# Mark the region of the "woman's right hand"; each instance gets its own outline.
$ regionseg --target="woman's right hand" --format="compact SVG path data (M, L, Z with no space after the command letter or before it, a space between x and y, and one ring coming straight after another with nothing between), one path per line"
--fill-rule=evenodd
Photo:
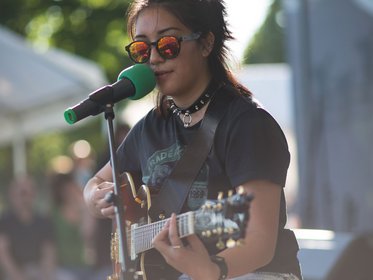
M96 176L89 180L84 190L84 198L90 212L95 216L101 218L114 218L115 214L115 209L113 203L108 198L110 197L110 193L114 193L114 183L105 181L104 181Z

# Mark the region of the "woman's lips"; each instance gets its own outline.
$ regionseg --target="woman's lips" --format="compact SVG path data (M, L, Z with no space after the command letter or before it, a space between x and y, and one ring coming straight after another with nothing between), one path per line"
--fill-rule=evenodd
M158 80L163 80L167 78L167 76L172 72L170 71L158 71L154 73L156 74L155 75Z

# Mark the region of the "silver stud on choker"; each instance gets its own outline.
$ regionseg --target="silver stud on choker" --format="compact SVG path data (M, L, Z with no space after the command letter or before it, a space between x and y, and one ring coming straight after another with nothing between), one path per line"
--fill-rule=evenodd
M182 116L182 121L185 128L191 127L190 126L192 122L192 118L191 114L192 114L198 111L204 107L210 100L216 91L217 87L213 81L209 85L199 98L189 107L185 109L182 109L178 107L175 103L172 98L168 99L169 104L169 108L172 113L179 117L181 114Z

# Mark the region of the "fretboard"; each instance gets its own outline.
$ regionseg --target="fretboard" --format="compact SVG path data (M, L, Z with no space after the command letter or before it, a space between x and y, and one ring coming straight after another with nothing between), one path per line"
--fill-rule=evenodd
M131 250L131 254L138 254L145 251L153 248L152 240L163 228L169 219L163 220L133 228L130 231ZM177 216L177 225L180 238L190 235L194 233L194 212L186 212L188 213L181 214Z

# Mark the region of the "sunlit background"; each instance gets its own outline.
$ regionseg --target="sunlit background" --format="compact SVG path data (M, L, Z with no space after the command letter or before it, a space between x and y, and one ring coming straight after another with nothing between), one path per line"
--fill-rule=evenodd
M371 146L373 135L371 115L373 99L373 36L373 2L369 0L337 0L323 1L301 0L226 0L229 25L236 39L228 44L231 50L230 65L233 72L275 118L285 132L292 157L286 187L288 214L288 227L295 229L301 250L299 255L306 280L320 280L325 278L349 244L363 234L372 233L373 201L373 158ZM126 36L125 15L129 0L53 0L2 0L0 4L0 197L0 212L6 209L8 202L7 193L11 180L26 174L32 175L36 183L38 209L44 213L53 212L53 187L50 180L57 174L73 174L80 192L90 176L109 160L106 122L102 115L88 118L73 125L67 124L63 116L64 110L86 98L89 93L102 86L116 81L118 73L131 65L123 47L131 40ZM119 102L115 107L116 144L120 142L128 131L154 104L154 96L150 95L140 100ZM107 267L95 250L103 251L90 244L84 244L83 256L79 263L86 268L103 265L107 275ZM96 240L89 234L96 225L83 215L85 223L79 221L79 240ZM358 251L373 259L372 248L365 244ZM359 267L366 278L353 279L373 279L373 275Z

